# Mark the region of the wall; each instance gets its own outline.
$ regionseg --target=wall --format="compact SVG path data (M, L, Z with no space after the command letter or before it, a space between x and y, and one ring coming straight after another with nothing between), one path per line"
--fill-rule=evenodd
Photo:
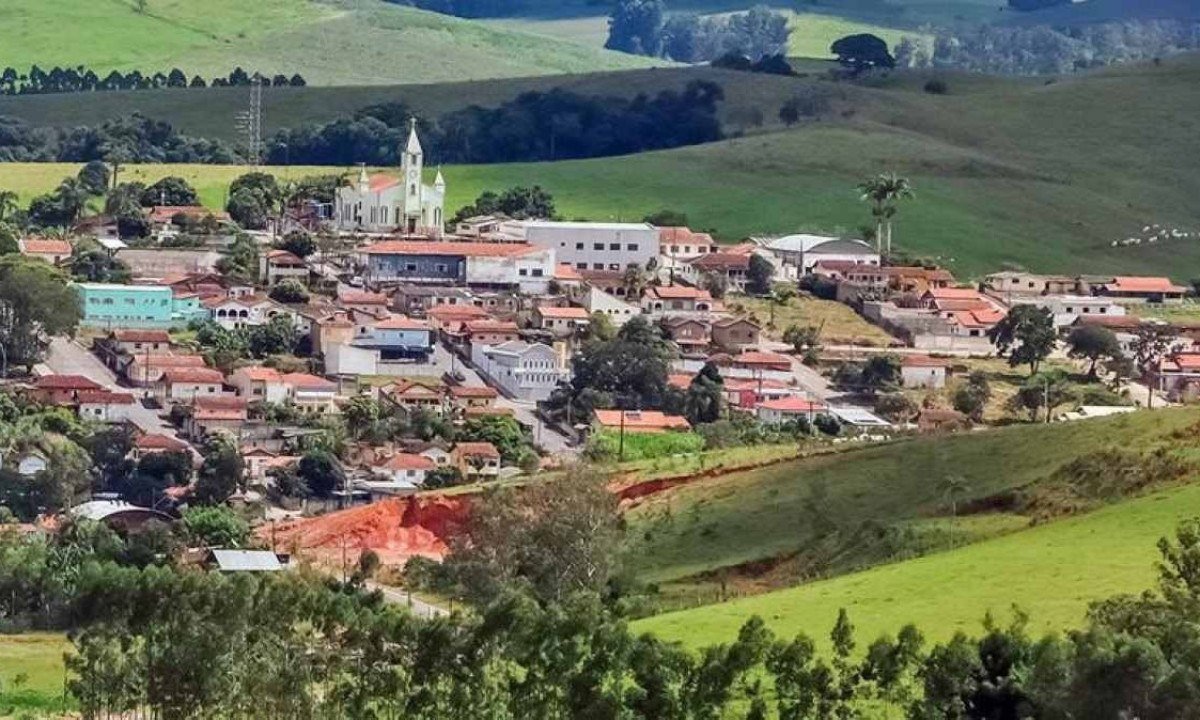
M367 273L369 278L375 281L405 280L426 281L464 282L466 263L462 256L444 256L396 255L372 254L367 256ZM411 264L416 269L408 269Z
M602 226L590 227L586 225L568 223L529 224L525 233L528 242L555 251L558 263L568 263L576 267L583 262L588 269L595 269L597 264L606 269L615 264L620 270L636 263L644 268L649 260L659 256L659 234L656 228L631 224L621 229ZM595 250L597 244L603 245L603 250ZM620 247L616 250L612 249L613 244Z
M88 285L75 285L83 315L81 324L93 327L138 328L169 328L172 323L173 293L169 287Z

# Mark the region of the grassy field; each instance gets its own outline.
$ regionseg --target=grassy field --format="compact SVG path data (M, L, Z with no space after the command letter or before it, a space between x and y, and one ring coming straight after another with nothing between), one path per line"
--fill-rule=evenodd
M646 582L666 582L710 571L821 548L821 539L831 529L845 538L861 537L861 546L826 558L812 557L823 572L843 572L867 562L879 562L889 547L872 539L877 530L891 528L903 532L909 525L950 514L942 482L950 475L960 476L968 487L959 502L986 497L1045 478L1063 464L1091 451L1113 447L1135 450L1155 447L1173 431L1200 420L1196 410L1171 410L1049 426L1017 426L944 438L928 437L794 461L685 486L647 501L629 514L632 570ZM914 528L918 535L929 528Z
M731 641L743 621L759 614L776 633L786 638L804 631L824 646L839 609L846 608L857 630L860 646L885 632L894 634L904 623L915 623L929 640L946 640L959 631L978 633L986 612L1005 619L1014 605L1029 613L1031 633L1058 632L1081 624L1088 603L1120 593L1139 593L1155 581L1156 540L1172 532L1179 521L1200 515L1200 485L1166 491L1101 509L1095 513L1038 527L954 550L756 597L654 617L635 623L634 629L680 641L692 647Z
M250 3L237 0L207 0L201 4L182 0L148 0L145 13L136 12L132 0L29 2L25 0L0 0L0 17L4 17L4 63L23 71L35 63L43 68L86 64L103 74L110 69L156 71L178 67L190 75L226 75L236 66L289 75L300 72L310 84L394 84L398 82L429 82L564 73L646 66L654 61L511 29L497 28L373 0L266 0Z
M770 337L778 339L788 327L793 325L818 327L822 328L821 343L828 345L838 345L887 346L893 339L885 331L869 323L845 304L814 298L793 297L785 305L772 307L772 303L765 299L743 296L731 296L726 299L727 308L735 313L746 315L762 326ZM770 322L774 310L774 323Z
M1178 305L1132 305L1128 307L1130 313L1141 317L1171 322L1200 323L1200 303L1190 300Z
M60 634L29 633L18 635L0 635L0 717L7 716L14 711L27 711L46 710L56 707L63 693L64 672L63 655L70 647L70 643Z

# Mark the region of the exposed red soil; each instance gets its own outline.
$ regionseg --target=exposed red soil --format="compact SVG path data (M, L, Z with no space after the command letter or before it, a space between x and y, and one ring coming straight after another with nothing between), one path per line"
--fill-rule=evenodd
M787 456L753 463L730 466L715 467L696 473L677 475L638 481L634 475L614 479L609 488L619 497L623 508L636 507L640 500L672 489L684 485L703 480L711 479L739 472L750 471L794 460L797 456Z

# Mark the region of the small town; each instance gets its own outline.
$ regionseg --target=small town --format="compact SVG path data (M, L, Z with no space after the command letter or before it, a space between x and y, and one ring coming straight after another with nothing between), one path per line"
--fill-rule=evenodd
M259 4L0 0L10 51L0 75L0 718L188 719L325 718L676 720L1185 720L1200 706L1200 233L1194 112L1200 81L1200 9L1167 0L831 0L758 4L743 0L262 0Z

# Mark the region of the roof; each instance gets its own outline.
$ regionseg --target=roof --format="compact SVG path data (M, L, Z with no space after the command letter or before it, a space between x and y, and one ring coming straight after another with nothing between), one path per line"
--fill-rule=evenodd
M749 267L751 254L732 252L715 252L700 256L689 263L694 267L705 269L744 269Z
M994 325L1004 318L1006 314L1002 311L992 309L980 310L970 310L960 311L952 313L952 319L959 325L966 328L972 328L977 329L984 328L988 328Z
M186 450L188 446L182 441L163 434L147 434L138 437L134 442L134 446L138 449L143 450L156 450L179 451Z
M747 318L734 316L735 317L728 317L716 320L712 323L712 327L722 328L726 328L742 324L749 325L757 330L761 330L760 326Z
M545 306L537 308L536 312L545 318L585 320L589 318L589 313L585 308L579 307L551 307Z
M492 443L488 442L460 442L455 445L454 452L461 456L468 457L482 457L500 459L500 453Z
M685 430L690 429L691 425L684 417L666 414L660 411L644 410L610 410L596 409L595 413L597 424L609 428L617 428L623 425L625 429L635 431L641 429L663 430L676 429Z
M942 367L946 367L951 363L944 359L921 355L905 355L901 360L902 367L929 367L933 368Z
M275 552L264 550L247 550L213 549L211 553L212 560L218 570L225 572L275 572L283 570L283 566Z
M72 252L72 246L68 241L59 239L39 238L29 238L21 242L22 251L27 254L70 255Z
M159 222L165 222L169 221L176 215L181 214L189 216L206 216L210 215L219 219L226 219L230 216L224 212L217 212L202 206L155 206L150 209L149 216L152 221Z
M731 360L735 363L752 365L759 364L784 364L791 365L791 358L785 355L766 351L749 350L737 355L731 356Z
M141 356L135 355L133 360L142 364L147 367L164 367L168 368L195 367L201 368L208 367L203 356L191 354L162 354L158 355Z
M846 424L858 427L890 427L891 423L884 419L879 417L866 409L854 407L830 407L829 412Z
M113 331L113 338L119 342L170 342L170 336L168 332L161 330L149 330L123 329Z
M487 387L453 386L449 388L449 393L452 397L459 398L493 398L498 397L498 392L493 388Z
M1156 293L1185 293L1186 288L1175 285L1167 278L1161 277L1149 277L1119 276L1113 278L1112 282L1106 285L1105 289L1111 292Z
M794 234L775 239L766 244L768 248L775 251L790 252L809 252L821 245L833 242L848 242L860 244L866 252L874 253L870 245L861 240L849 238L844 238L806 234Z
M253 381L260 381L264 382L273 381L281 381L282 375L277 369L264 366L247 366L238 369L232 374L235 376L244 376Z
M662 244L672 244L676 245L686 243L712 246L716 244L710 234L694 232L690 228L683 226L664 226L658 227L660 242Z
M336 390L337 386L335 382L326 379L309 373L288 373L281 376L282 382L293 386L299 388L314 390Z
M90 500L72 508L67 512L72 516L90 520L101 521L116 514L133 512L158 516L169 522L170 517L163 513L152 509L132 504L124 501L110 500Z
M594 222L578 221L573 222L536 220L526 222L525 226L529 229L562 229L585 230L652 230L655 228L647 223Z
M105 390L97 390L95 391L85 391L81 392L77 395L77 399L80 404L133 405L135 400L132 394L112 392Z
M373 327L377 329L408 330L429 330L430 326L426 321L413 319L403 315L395 315L374 323Z
M869 271L882 275L887 274L881 266L873 263L860 262L856 261L822 259L817 261L812 268L817 269L822 269L834 272L848 273L862 270Z
M581 281L582 277L577 269L569 263L559 263L555 268L553 277L557 280L564 281Z
M338 301L346 304L371 305L382 305L387 306L389 299L386 294L362 290L348 290L343 288L339 288L337 296Z
M484 257L514 257L540 251L539 247L526 243L440 242L426 241L381 241L367 247L362 252L373 255L406 255Z
M56 374L43 376L37 379L34 384L37 389L54 390L101 390L102 386L89 378L81 375Z
M464 325L469 332L502 332L517 333L519 329L515 322L484 319L482 320L473 320L469 321Z
M272 264L291 266L305 266L305 261L301 258L290 251L279 249L268 251L267 256L268 261Z
M1162 361L1160 369L1162 370L1179 372L1184 371L1195 371L1200 370L1200 354L1196 353L1177 353Z
M710 300L712 299L710 292L702 289L680 285L673 286L660 286L652 287L647 290L647 295L661 299L677 299Z
M396 384L384 392L392 396L401 395L414 398L420 397L427 398L441 398L441 393L440 386L434 387L415 381L407 380Z
M790 396L764 401L759 404L759 408L787 413L802 413L823 412L829 409L824 403L797 396Z
M427 457L419 454L403 453L397 453L380 465L378 467L389 470L430 470L437 466L434 461Z
M930 288L926 294L936 300L981 300L985 302L981 293L977 290L973 288Z
M1081 315L1077 316L1073 324L1078 325L1092 325L1105 327L1113 329L1135 329L1143 323L1143 319L1135 315Z
M199 397L194 400L192 413L195 420L244 420L247 416L247 402L244 398L222 397Z
M488 311L483 308L472 305L453 305L443 304L429 308L426 312L427 315L439 320L443 320L480 318L489 316Z
M930 268L911 266L889 266L880 268L882 272L890 277L909 277L920 278L930 281L953 282L954 278L950 271L940 268Z
M218 370L205 367L169 367L162 373L162 381L168 384L183 383L201 383L220 384L224 382L224 375Z
M396 186L400 184L400 180L393 176L381 173L373 174L368 177L368 186L371 191L376 192Z

